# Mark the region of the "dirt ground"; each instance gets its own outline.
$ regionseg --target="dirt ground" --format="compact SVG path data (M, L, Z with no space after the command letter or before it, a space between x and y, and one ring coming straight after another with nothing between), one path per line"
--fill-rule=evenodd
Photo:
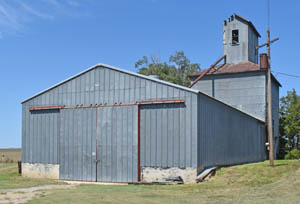
M47 185L35 187L26 188L14 189L0 190L0 204L16 203L15 204L25 203L35 198L42 197L48 194L50 192L46 192L47 190L60 189L74 188L77 184L73 184L69 185Z

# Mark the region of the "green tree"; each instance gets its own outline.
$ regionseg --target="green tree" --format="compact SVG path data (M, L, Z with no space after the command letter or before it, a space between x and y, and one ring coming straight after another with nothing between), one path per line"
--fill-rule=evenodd
M188 86L190 83L189 75L194 72L200 71L200 64L196 63L191 63L189 59L185 56L183 51L181 51L174 53L176 54L170 56L168 64L167 62L161 62L159 57L158 57L154 55L150 55L150 57L144 56L143 57L143 58L139 60L135 63L135 67L139 69L139 73L145 75L158 75L161 80L164 80L173 83L185 86Z
M298 93L293 89L292 91L288 91L287 96L281 98L280 101L280 124L279 126L281 138L280 139L280 149L279 153L281 154L280 157L282 157L283 152L287 152L292 150L293 149L300 149L300 96L296 94Z

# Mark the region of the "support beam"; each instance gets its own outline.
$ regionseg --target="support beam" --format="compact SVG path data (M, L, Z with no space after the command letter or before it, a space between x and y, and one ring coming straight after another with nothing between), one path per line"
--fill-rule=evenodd
M262 44L256 47L256 49L258 49L262 47L267 46L268 43L263 43L265 44ZM276 38L272 40L271 39L270 44L275 42L276 41L280 39L278 38Z
M224 55L219 59L212 65L207 69L203 71L199 77L188 87L190 88L192 87L203 77L212 69L221 61L226 58L226 55Z

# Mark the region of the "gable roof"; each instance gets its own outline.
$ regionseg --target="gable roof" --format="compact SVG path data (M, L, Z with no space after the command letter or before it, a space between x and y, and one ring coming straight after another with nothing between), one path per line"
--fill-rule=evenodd
M261 36L251 21L237 14L233 14L234 17L239 20L249 25L254 31L257 35L258 37L262 37Z
M266 69L261 69L259 65L249 61L247 62L242 62L235 64L226 64L218 65L216 66L207 73L207 75L230 74L236 73L253 72L265 72L268 70ZM206 70L207 69L204 69L199 72L195 72L191 74L190 73L190 77L196 77L202 75L200 74ZM281 85L277 79L271 74L272 75L272 79L281 87Z
M196 94L200 94L205 95L205 96L210 98L234 109L255 119L260 122L265 123L264 121L249 113L245 112L230 105L220 100L206 94L198 90L191 88L186 87L168 82L154 78L140 74L126 70L118 68L108 65L100 63L97 64L71 77L67 78L67 79L52 86L28 98L21 102L21 104L22 104L32 99L45 93L46 92L51 90L71 80L88 72L99 67L102 67L117 71L145 79L157 82L166 85L183 90L191 92Z
M198 94L200 91L190 88L175 84L161 80L157 79L147 76L133 72L126 70L118 68L108 65L101 63L99 63L77 74L66 79L34 95L22 101L21 104L22 104L34 98L63 84L71 80L88 72L94 69L101 67L107 68L113 70L124 73L134 76L149 80L176 88L187 91L192 92Z

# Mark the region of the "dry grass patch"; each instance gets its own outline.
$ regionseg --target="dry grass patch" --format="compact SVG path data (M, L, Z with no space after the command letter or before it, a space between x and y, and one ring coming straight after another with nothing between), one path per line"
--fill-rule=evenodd
M5 163L6 161L10 163L11 162L16 162L21 160L21 149L19 148L10 148L6 149L0 149L0 164L1 162Z
M17 188L30 187L42 185L51 184L63 184L63 182L59 182L54 180L44 179L37 179L25 178L18 174L18 168L16 163L10 163L8 164L0 164L0 190L3 189L13 189Z

